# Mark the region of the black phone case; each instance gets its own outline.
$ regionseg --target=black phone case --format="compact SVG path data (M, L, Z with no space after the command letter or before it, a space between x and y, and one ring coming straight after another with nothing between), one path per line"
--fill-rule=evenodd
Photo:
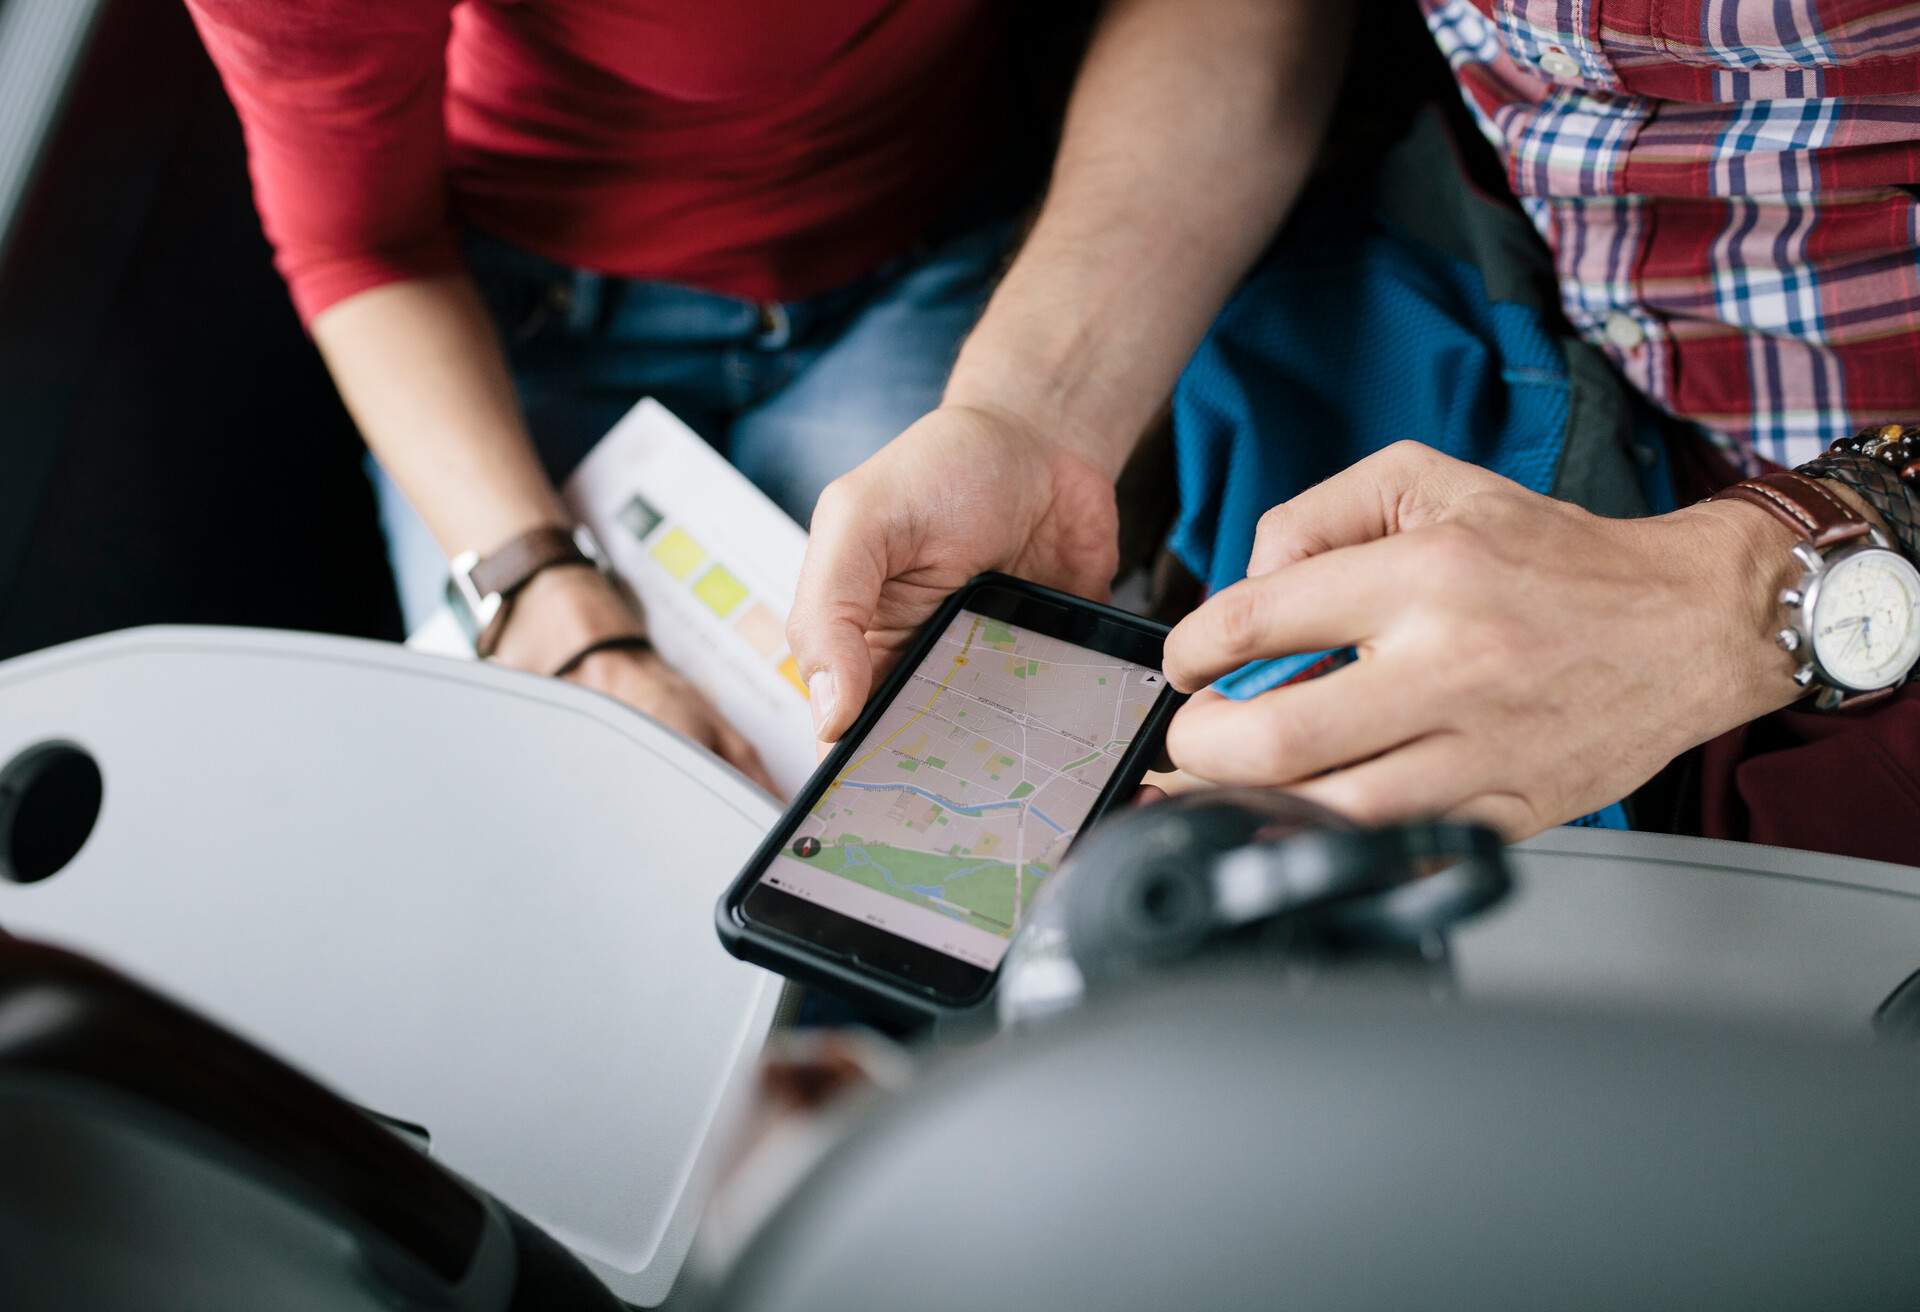
M716 905L716 929L728 953L796 981L818 986L904 1021L954 1025L991 1001L1000 976L997 969L980 998L956 1006L925 990L854 965L797 938L752 925L741 914L742 903L783 843L785 834L804 817L860 745L974 591L989 586L1024 594L1045 602L1092 612L1110 621L1164 638L1170 627L1122 610L992 571L975 577L950 596L916 634L913 644L747 862ZM1069 848L1070 854L1091 826L1137 787L1157 752L1168 719L1186 698L1169 687L1153 708Z

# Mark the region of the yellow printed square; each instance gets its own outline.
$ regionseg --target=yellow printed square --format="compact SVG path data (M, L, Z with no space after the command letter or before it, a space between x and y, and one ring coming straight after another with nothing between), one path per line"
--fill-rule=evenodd
M681 528L675 527L662 537L651 550L651 555L675 579L684 580L706 560L706 552L694 539Z
M806 698L810 696L805 682L801 679L796 659L790 653L779 665L779 671L802 697Z
M717 616L723 618L739 606L748 594L748 587L723 566L715 563L693 586L693 593Z

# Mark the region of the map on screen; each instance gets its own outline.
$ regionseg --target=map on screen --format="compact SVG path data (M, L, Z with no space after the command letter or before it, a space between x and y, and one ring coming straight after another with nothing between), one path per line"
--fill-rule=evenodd
M1166 684L1158 671L972 612L961 611L769 868L767 884L990 969L996 965L1025 909L1052 874Z

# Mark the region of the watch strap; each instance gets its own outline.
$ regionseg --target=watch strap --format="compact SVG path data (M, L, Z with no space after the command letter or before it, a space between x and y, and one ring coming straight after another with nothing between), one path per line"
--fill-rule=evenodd
M519 534L476 562L468 572L476 591L483 596L497 594L508 599L544 570L561 565L582 565L593 567L595 562L581 549L572 530L551 525L541 525Z
M512 611L515 596L540 574L551 568L581 566L598 569L598 563L581 545L577 531L550 525L540 525L522 532L467 568L467 578L473 593L481 597L498 596L500 600L491 617L474 637L474 652L483 659L493 656Z
M1870 536L1873 530L1869 522L1815 479L1793 471L1775 471L1737 483L1714 494L1712 500L1742 500L1759 507L1790 528L1818 550Z
M1740 500L1755 505L1792 529L1817 551L1874 536L1871 523L1812 476L1793 471L1775 471L1737 483L1714 494L1711 500ZM1808 692L1815 697L1818 710L1854 710L1877 702L1893 694L1895 687L1859 692L1810 685ZM1810 660L1802 669L1809 677L1815 667Z

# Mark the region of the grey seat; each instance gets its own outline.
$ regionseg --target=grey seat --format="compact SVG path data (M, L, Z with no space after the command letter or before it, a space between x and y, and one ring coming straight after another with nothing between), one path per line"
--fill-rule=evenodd
M1018 1042L955 1060L844 1147L796 1193L739 1264L721 1302L731 1312L885 1308L1255 1309L1738 1309L1920 1306L1920 1269L1911 1240L1920 1209L1920 1139L1913 1110L1920 1058L1912 1048L1614 1013L1439 1006L1415 996L1291 995L1260 974L1202 973L1077 1014Z

